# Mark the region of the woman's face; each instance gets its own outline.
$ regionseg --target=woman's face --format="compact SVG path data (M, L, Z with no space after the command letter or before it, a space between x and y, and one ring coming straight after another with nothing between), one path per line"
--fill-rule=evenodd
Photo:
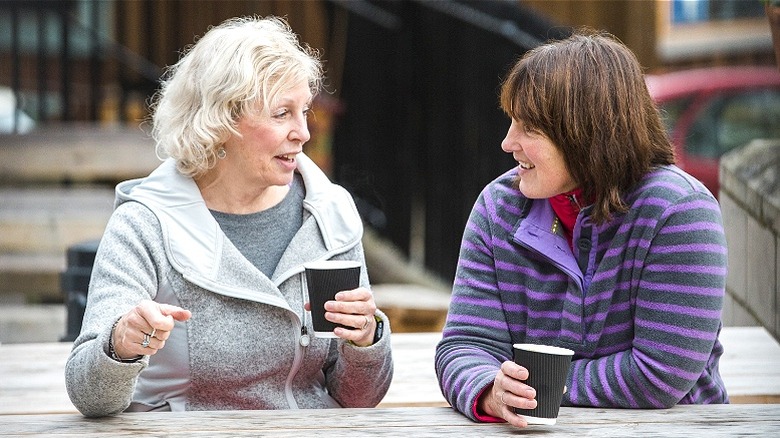
M511 153L518 164L517 171L519 189L527 198L540 199L549 198L558 194L573 190L578 186L569 173L565 164L562 153L546 135L525 125L522 121L513 119L506 136L501 145L504 152Z
M304 81L287 92L283 92L269 110L268 114L263 114L259 111L247 113L239 119L236 129L242 136L234 135L223 145L227 154L224 160L230 164L233 169L257 187L279 186L289 184L292 180L294 171L297 166L296 155L302 151L303 144L311 138L307 124L307 116L311 105L312 95L308 84Z

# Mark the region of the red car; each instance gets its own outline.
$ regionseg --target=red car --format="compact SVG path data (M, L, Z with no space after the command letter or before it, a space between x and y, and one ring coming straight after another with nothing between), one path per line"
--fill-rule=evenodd
M658 104L671 139L676 149L677 165L701 181L717 196L719 188L719 160L722 155L757 138L780 138L780 72L775 66L745 66L704 68L645 76L650 93Z

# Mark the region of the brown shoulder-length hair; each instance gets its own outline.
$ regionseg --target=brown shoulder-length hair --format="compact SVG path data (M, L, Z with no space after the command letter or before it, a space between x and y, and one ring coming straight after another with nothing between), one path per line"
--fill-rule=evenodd
M512 119L519 120L546 135L561 151L570 174L583 190L585 199L594 200L593 220L597 223L605 223L614 213L625 212L628 208L621 196L654 167L674 163L674 152L663 125L657 108L649 94L640 65L633 53L612 35L580 28L569 38L547 43L529 51L513 66L502 83L500 97L501 108Z

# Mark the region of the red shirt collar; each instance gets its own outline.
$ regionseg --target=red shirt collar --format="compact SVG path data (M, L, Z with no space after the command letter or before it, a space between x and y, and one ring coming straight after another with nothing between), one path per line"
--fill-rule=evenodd
M548 199L552 208L560 221L570 245L572 238L572 231L578 215L581 209L584 205L582 199L583 188L576 188L574 190L556 195Z

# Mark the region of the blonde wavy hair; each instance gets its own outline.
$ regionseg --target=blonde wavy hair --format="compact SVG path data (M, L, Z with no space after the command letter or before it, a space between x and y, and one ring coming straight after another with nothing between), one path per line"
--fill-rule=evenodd
M170 156L176 160L178 170L184 175L195 177L202 175L215 165L219 149L231 135L238 135L236 124L243 115L260 110L265 115L279 96L303 81L308 83L314 97L321 91L323 71L318 52L307 45L302 45L285 20L278 17L259 17L253 16L229 19L210 29L192 45L186 48L178 62L166 71L159 90L152 99L151 112L152 135L156 143L156 154L162 159Z

